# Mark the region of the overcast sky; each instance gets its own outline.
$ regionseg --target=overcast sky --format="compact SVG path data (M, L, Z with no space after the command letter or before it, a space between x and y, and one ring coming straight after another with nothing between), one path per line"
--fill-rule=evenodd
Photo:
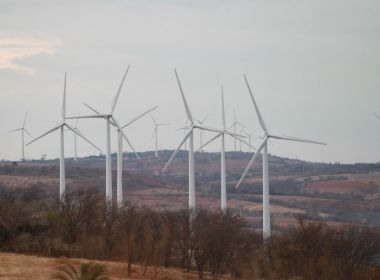
M177 67L193 115L201 119L208 115L207 125L219 128L221 124L220 86L224 85L228 123L232 123L234 108L240 122L247 127L247 132L261 132L241 73L246 73L267 125L272 133L313 139L328 142L327 147L273 140L268 152L277 155L314 161L333 162L377 162L380 158L380 121L373 116L374 111L380 113L380 50L380 2L376 0L326 0L174 1L70 1L33 1L0 0L0 158L16 160L21 157L20 134L7 134L8 130L21 127L25 112L30 111L26 127L35 137L55 126L61 117L64 72L68 71L67 90L67 115L91 113L81 104L86 101L102 112L108 112L125 68L130 64L131 68L114 114L120 123L124 123L143 111L155 105L160 106L152 115L160 122L170 122L171 126L161 128L159 141L162 148L174 149L184 134L176 129L184 125L186 116L173 71ZM153 150L152 134L153 130L152 120L146 118L125 130L138 151ZM45 153L50 158L57 158L59 151L59 133L57 132L27 147L26 157L39 158ZM105 120L80 120L79 130L104 149L105 143ZM73 157L73 135L66 132L66 157ZM95 149L80 141L78 147L81 156L95 153ZM208 151L219 151L219 142L208 147ZM112 150L116 151L116 134L112 133ZM233 149L233 141L227 141L228 149ZM205 133L205 140L213 135ZM200 140L196 135L196 147Z

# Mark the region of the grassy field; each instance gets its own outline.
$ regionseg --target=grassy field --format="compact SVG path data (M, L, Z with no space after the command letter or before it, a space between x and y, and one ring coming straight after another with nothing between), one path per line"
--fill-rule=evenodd
M66 258L51 258L9 253L0 253L0 279L20 280L21 279L52 279L53 274L57 272L57 268L69 260ZM118 262L100 261L99 263L106 265L111 279L166 279L168 280L173 279L184 280L199 279L195 273L187 273L177 269L170 269L162 268L156 276L154 272L150 267L144 276L140 266L135 265L131 268L133 272L130 278L127 277L127 268L126 263ZM90 261L83 259L69 259L70 262L79 267L81 263Z

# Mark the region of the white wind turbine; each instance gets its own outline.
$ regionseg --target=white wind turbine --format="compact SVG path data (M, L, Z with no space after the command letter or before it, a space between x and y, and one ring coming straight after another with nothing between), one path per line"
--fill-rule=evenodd
M122 164L123 146L122 148L123 140L123 132L122 130L135 122L144 116L148 114L157 108L159 107L157 106L154 107L136 117L124 125L120 128L117 128L118 134L118 144L117 165L117 204L120 208L121 207L123 202L123 196L122 179L122 175L123 169ZM134 151L137 157L138 158L139 158L138 154ZM131 145L129 146L133 149Z
M74 137L74 160L77 161L77 135L75 132ZM78 128L79 119L76 119L75 126L74 128L77 132ZM80 117L80 114L79 115Z
M133 151L135 151L129 140L127 138L113 115L120 94L125 80L129 70L130 66L128 66L123 76L121 83L119 87L112 103L110 112L106 114L102 114L97 111L88 105L86 103L85 105L97 114L92 115L73 117L69 117L66 119L89 118L96 118L105 119L106 123L106 199L108 203L112 203L112 177L111 154L111 149L110 128L111 124L118 128L118 139L123 138L125 139Z
M60 183L59 188L60 196L60 200L62 202L65 191L65 164L64 159L65 161L64 154L64 129L65 127L70 130L75 134L76 134L91 145L101 152L101 150L94 144L82 135L79 130L75 129L68 124L66 122L66 74L65 72L64 85L64 89L62 109L62 119L60 124L38 137L33 140L26 145L28 145L55 131L59 129L60 131Z
M155 158L158 158L158 128L161 126L166 126L171 124L167 123L157 123L155 119L154 119L152 115L150 115L151 118L153 122L154 126L153 138L154 136L155 138Z
M201 126L204 125L205 121L209 118L209 115L208 115L201 120L196 119L196 120ZM200 130L200 147L203 147L203 135L204 131L202 130ZM203 149L198 150L201 152L203 152Z
M248 133L244 130L242 130L242 133L246 135L247 138L248 136L248 143L249 143L248 148L248 150L250 154L252 150L251 147L252 147L251 144L252 137L254 133L255 132Z
M122 165L123 157L122 159L123 153L123 138L126 139L124 135L123 129L127 127L135 122L144 116L148 114L157 108L159 107L157 106L154 107L136 117L124 125L120 127L118 126L113 122L111 124L116 127L118 135L118 142L117 163L117 205L121 208L123 201L122 175L123 169ZM85 103L83 104L98 115L100 115L100 113L92 107L91 107L87 104ZM138 159L140 159L138 155L133 148L130 143L131 142L128 142L133 151Z
M226 170L225 147L225 135L229 135L238 140L255 149L255 148L250 145L240 138L245 136L235 134L231 134L226 128L226 121L224 101L224 97L223 86L221 89L221 96L222 104L221 108L222 116L222 131L219 133L214 137L207 141L200 149L201 149L209 144L218 138L221 137L221 210L225 212L227 209L227 200L226 179Z
M245 126L239 122L238 123L236 116L236 112L234 108L234 120L233 124L228 128L229 131L232 127L233 128L233 132L236 136L237 132L237 128L240 127L241 129L246 127ZM234 141L234 150L236 153L237 149L237 141L240 141L240 151L241 149L241 140L237 138L235 138Z
M176 130L183 130L184 134L184 137L186 137L189 127L188 129L188 120L187 118L184 125L185 126ZM185 141L184 146L184 151L187 151L187 141Z
M261 151L263 151L263 157L262 155L263 165L263 237L266 241L270 236L270 217L269 194L269 185L268 166L268 162L267 143L270 138L284 140L316 144L322 145L326 145L325 143L304 139L286 136L279 136L270 134L266 126L257 104L254 98L246 76L244 75L245 82L247 87L253 104L261 127L264 132L264 139L250 161L241 177L236 186L237 189L242 182Z
M172 155L169 160L163 168L162 172L165 172L171 162L184 143L189 140L188 146L189 152L189 172L188 176L189 192L189 208L192 212L195 208L195 186L194 163L194 152L193 133L195 129L199 129L219 133L223 132L223 131L216 129L203 126L199 125L196 125L193 118L182 88L176 69L174 69L175 74L180 91L181 95L185 108L187 117L190 124L189 130ZM232 133L226 132L228 134Z
M21 141L22 149L21 153L22 157L21 160L24 161L25 161L25 133L28 134L33 140L33 137L28 131L25 127L26 125L27 115L28 113L26 112L24 119L23 126L21 128L17 129L16 129L9 131L9 133L16 132L20 131L21 133Z

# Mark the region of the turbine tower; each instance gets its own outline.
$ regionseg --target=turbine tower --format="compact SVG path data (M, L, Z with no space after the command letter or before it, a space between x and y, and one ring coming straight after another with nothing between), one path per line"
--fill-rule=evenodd
M304 139L286 136L279 136L270 134L266 126L257 104L255 100L247 79L244 74L244 79L250 95L251 100L254 106L259 123L261 127L264 132L264 139L250 161L241 177L236 186L237 189L242 182L261 151L263 151L263 157L262 155L263 165L263 237L266 241L270 236L270 217L269 194L269 186L268 163L268 157L267 146L268 140L272 138L276 139L309 143L322 145L326 145L325 143Z
M175 74L180 91L181 95L184 105L187 117L190 124L189 130L172 155L169 160L163 168L162 172L165 172L171 162L184 143L189 140L188 146L189 152L189 172L188 176L189 192L189 208L192 213L195 208L195 185L194 162L194 152L193 133L195 129L205 130L218 133L222 133L224 131L216 129L195 124L194 119L192 115L183 91L176 69L174 69ZM228 134L232 133L226 132Z
M248 133L244 130L241 132L246 135L247 138L248 136L248 144L249 142L248 148L250 150L248 150L250 154L252 151L251 146L251 142L252 136L254 133L255 132Z
M188 125L188 120L187 118L184 125L185 126L176 130L183 130L184 136L185 138L186 136L189 128ZM184 151L187 151L187 141L185 141L184 146Z
M22 127L18 129L16 129L9 131L9 133L16 132L20 131L21 133L21 156L22 154L21 160L24 161L25 161L25 133L28 134L33 140L33 137L28 131L25 127L26 125L27 115L28 113L26 112L24 119L24 121Z
M157 108L159 107L157 106L154 107L136 117L121 127L117 125L113 122L111 124L116 127L118 135L118 141L117 164L117 204L120 208L121 207L123 202L122 183L122 173L123 169L122 165L123 157L122 159L123 153L123 139L127 139L126 140L138 159L140 159L138 155L131 144L125 136L123 130L123 129L132 124L141 118ZM92 107L85 103L83 104L88 107L90 110L94 111L97 115L101 115L99 112Z
M157 108L159 107L157 106L154 107L136 117L124 125L120 128L117 128L118 134L118 144L117 165L117 204L120 208L121 207L123 203L123 194L122 179L122 175L123 169L122 164L123 158L122 160L123 150L123 129L127 127L135 122L144 116L148 114ZM139 157L138 155L135 151L135 153L138 159Z
M128 139L125 135L120 126L113 115L119 97L124 83L129 70L130 66L128 66L124 74L113 101L111 105L111 109L109 113L102 114L85 103L83 104L96 113L95 115L91 115L74 117L68 117L68 119L77 119L88 118L92 119L93 118L104 119L106 122L106 200L110 205L112 202L112 177L111 154L111 143L110 128L111 124L118 128L119 134L119 140L120 136L125 139L133 151L136 152Z
M209 115L208 115L201 120L196 119L197 121L201 126L204 125L205 121L209 118ZM200 130L200 147L203 147L203 135L204 131L202 130ZM203 152L203 149L198 150L201 152Z
M218 134L214 137L207 141L200 149L201 149L209 144L218 138L221 137L221 210L224 212L228 211L227 210L227 201L226 178L226 171L225 146L225 135L229 135L236 139L243 141L245 144L250 146L250 148L251 148L250 144L247 143L239 137L243 137L245 136L229 133L226 127L226 121L224 101L224 96L223 87L221 87L221 97L222 103L221 101L222 107L221 105L222 127L222 132ZM255 149L253 146L252 148Z
M229 130L233 128L233 132L236 136L237 132L237 129L238 127L243 128L245 128L245 126L239 122L237 120L236 115L236 111L234 108L234 120L233 124L227 129ZM236 153L237 149L237 141L240 141L240 139L236 138L234 140L234 150ZM241 149L241 141L240 143L240 151Z
M34 142L55 131L58 130L60 131L60 183L59 187L60 197L60 201L62 201L64 196L65 190L65 164L64 159L65 161L64 154L64 129L65 127L70 130L75 134L76 134L91 145L101 152L101 150L94 144L80 133L78 129L75 129L66 123L66 90L66 74L65 72L64 83L63 103L62 106L62 119L60 124L41 135L33 140L26 145L28 145Z
M158 129L160 126L164 126L171 125L168 123L157 123L155 119L154 119L151 114L150 116L153 122L154 126L153 138L154 136L155 138L155 158L158 158Z
M77 161L77 134L74 134L74 160ZM77 132L78 128L79 119L76 119L75 126L74 128ZM80 114L79 115L80 117Z

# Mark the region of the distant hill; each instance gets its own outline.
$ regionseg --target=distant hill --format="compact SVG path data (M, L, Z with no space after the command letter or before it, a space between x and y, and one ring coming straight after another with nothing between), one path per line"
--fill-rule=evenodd
M351 223L380 226L380 163L364 164L317 163L273 156L269 156L271 205L272 221L275 229L279 230L293 223L295 215L305 215L314 220L322 220L332 224ZM178 209L187 207L187 180L188 164L186 151L180 151L165 174L160 171L174 151L164 150L159 153L159 159L154 159L154 151L139 153L141 160L137 160L132 153L124 153L124 198L130 202L160 209ZM22 188L24 194L38 196L42 199L49 197L58 197L59 160L35 160L26 162L0 162L0 193ZM233 211L247 217L253 227L261 228L261 187L261 158L257 161L240 188L236 190L235 185L253 154L243 152L226 152L227 162L228 206ZM220 153L197 152L195 156L196 186L197 205L218 209L220 201ZM84 188L94 188L104 193L105 177L105 156L89 156L76 161L72 158L66 159L67 186L68 192ZM116 155L113 153L113 180L116 185ZM114 196L116 196L116 187L114 187Z

